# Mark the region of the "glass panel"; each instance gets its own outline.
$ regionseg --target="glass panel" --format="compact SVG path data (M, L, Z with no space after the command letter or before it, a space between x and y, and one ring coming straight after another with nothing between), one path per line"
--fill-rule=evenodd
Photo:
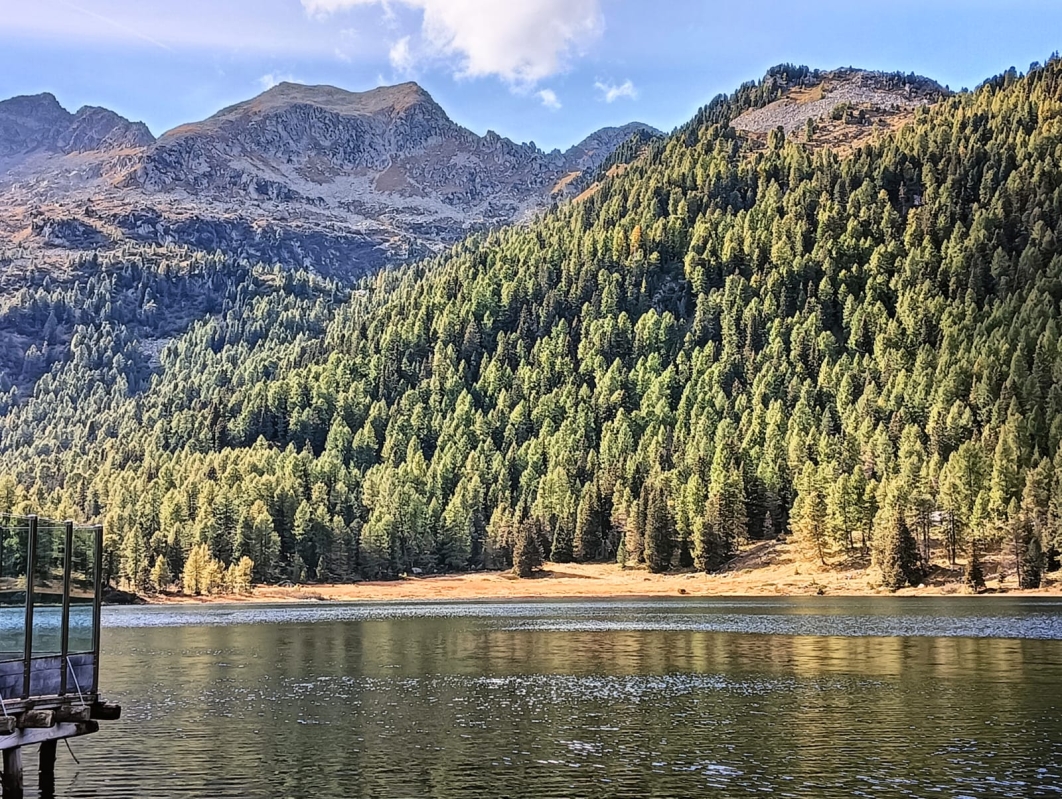
M71 653L92 652L94 640L93 630L94 618L96 529L75 527L73 535L72 552L71 598L68 651Z
M32 656L37 657L62 654L62 616L65 534L65 525L41 519L38 523L34 589L33 594L34 604Z
M0 661L24 657L25 623L26 558L27 553L28 519L0 514Z

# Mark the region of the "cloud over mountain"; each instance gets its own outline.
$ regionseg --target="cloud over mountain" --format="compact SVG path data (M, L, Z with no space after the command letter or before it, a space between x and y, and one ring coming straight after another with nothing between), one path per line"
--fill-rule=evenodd
M457 59L457 74L468 77L497 76L513 84L532 85L563 70L569 58L599 37L605 25L599 0L522 0L510 4L494 0L344 0L301 0L305 10L315 16L328 15L358 6L380 5L390 14L392 5L402 5L422 12L422 26L419 36L426 50L435 56Z

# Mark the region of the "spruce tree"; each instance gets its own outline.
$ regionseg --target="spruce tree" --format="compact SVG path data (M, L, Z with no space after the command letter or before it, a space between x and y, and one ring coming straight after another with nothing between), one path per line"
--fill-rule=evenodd
M513 551L513 571L519 578L530 578L535 570L542 566L542 555L538 539L538 526L533 519L526 519L518 526Z
M586 562L595 560L601 557L603 542L601 498L595 483L589 482L583 488L577 513L574 546L574 559L580 562Z
M970 588L976 591L984 590L985 586L985 578L977 548L972 546L970 550L963 577L964 583Z
M819 561L823 566L827 565L827 556L830 551L827 502L820 486L816 467L810 463L805 465L798 486L798 492L790 519L790 523L798 549L805 559Z
M148 544L138 525L129 529L124 539L122 551L122 574L131 590L136 591L142 590L147 583L151 566L149 559Z
M674 523L668 506L667 497L662 487L657 487L649 492L646 520L645 545L645 561L650 571L656 573L667 571L670 567L673 554L674 538Z
M567 520L558 520L555 529L550 552L550 559L556 563L568 563L572 561L573 557L573 538L570 525Z
M149 574L149 581L152 588L156 593L163 591L171 585L172 581L172 574L165 556L159 555Z
M1022 589L1035 589L1040 588L1045 564L1045 557L1043 547L1040 538L1030 526L1026 524L1023 550L1019 575L1019 584Z
M896 590L907 585L917 585L923 578L919 568L919 559L917 543L912 535L902 512L898 510L892 513L892 522L881 531L875 544L875 565L880 572L883 586L891 590Z
M625 550L627 563L637 565L644 562L646 543L645 539L650 489L650 485L646 482L642 486L638 501L635 505L633 519L627 530Z

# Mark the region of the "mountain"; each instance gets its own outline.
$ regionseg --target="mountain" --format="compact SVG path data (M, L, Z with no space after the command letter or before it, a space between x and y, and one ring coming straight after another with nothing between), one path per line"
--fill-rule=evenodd
M529 224L477 233L436 257L383 272L351 286L320 274L176 248L106 251L70 263L70 275L32 273L0 301L0 510L99 520L107 525L107 576L135 587L146 585L151 562L179 575L193 547L224 564L249 556L257 579L329 580L510 566L516 552L583 560L616 560L638 568L720 570L747 543L788 536L810 582L820 568L864 569L866 583L888 589L919 580L979 580L984 570L1025 586L1037 585L1062 548L1062 159L1058 109L1062 103L1062 62L1055 60L1022 76L1011 70L972 91L926 98L902 127L867 125L827 104L811 115L876 131L857 145L823 143L796 122L761 133L736 127L824 76L789 64L708 104L666 140L644 143L624 169L609 168L582 201L561 203ZM274 141L272 133L237 129L225 141ZM209 126L251 125L241 109ZM905 96L908 78L878 76Z
M532 144L517 144L490 131L482 137L454 123L422 87L409 83L357 93L331 87L281 83L255 98L224 109L204 121L182 125L154 140L143 126L101 109L84 109L70 116L50 94L14 99L0 105L0 163L0 224L20 246L80 250L132 243L173 243L350 277L451 244L474 230L527 219L563 194L563 182L594 169L635 132L662 134L640 123L599 131L568 151L545 153Z
M144 124L131 122L107 109L85 106L73 115L63 109L53 95L45 94L17 97L0 102L0 162L8 161L8 165L35 154L54 154L111 153L145 148L154 142L154 138Z

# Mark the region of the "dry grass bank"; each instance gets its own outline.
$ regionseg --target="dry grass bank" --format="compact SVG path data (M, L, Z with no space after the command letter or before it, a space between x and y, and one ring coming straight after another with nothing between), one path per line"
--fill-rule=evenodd
M895 595L904 596L956 595L970 593L961 581L961 570L940 567L922 586L902 589L894 594L875 585L872 574L858 563L840 564L824 568L798 562L790 544L771 541L751 545L721 573L709 575L691 572L655 575L641 569L623 569L613 564L547 564L533 579L517 579L511 573L488 572L407 578L393 581L334 585L309 585L289 587L258 586L251 595L199 597L167 596L147 597L151 603L196 603L229 602L474 600L542 598L609 598L679 596L793 596L821 594L843 596ZM988 557L984 562L988 595L1009 594L1025 596L1062 596L1062 572L1048 575L1042 588L1036 591L1018 591L1015 579L1004 561L1004 580L1000 582L999 559Z

